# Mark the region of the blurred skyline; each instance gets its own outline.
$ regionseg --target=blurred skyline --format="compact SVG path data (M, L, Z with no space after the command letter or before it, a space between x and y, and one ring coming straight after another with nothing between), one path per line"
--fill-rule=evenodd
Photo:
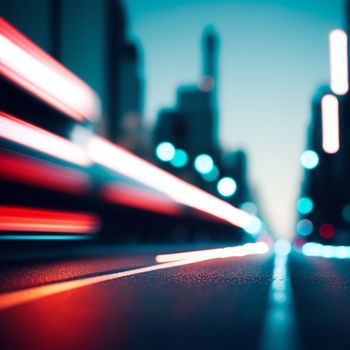
M335 28L344 28L344 0L326 1L277 0L251 1L150 0L146 1L126 0L129 23L129 36L138 39L143 50L146 86L145 109L147 120L152 123L160 108L174 104L174 92L179 84L197 82L201 72L200 43L201 33L206 25L211 24L215 27L220 37L219 80L219 126L221 143L227 150L242 147L247 150L249 158L248 173L257 193L262 210L276 235L290 238L294 235L295 215L295 203L299 193L302 170L298 159L306 144L306 130L310 117L310 100L318 86L329 83L328 33Z

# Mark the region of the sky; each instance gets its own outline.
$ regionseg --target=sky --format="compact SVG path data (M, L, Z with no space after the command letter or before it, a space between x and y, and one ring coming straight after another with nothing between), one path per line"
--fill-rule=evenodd
M175 91L178 85L197 82L201 71L201 34L206 25L210 24L215 27L220 37L219 80L220 138L222 146L227 150L243 148L247 151L249 159L249 178L257 194L260 206L276 236L291 238L295 231L295 204L299 194L302 171L299 159L306 143L306 129L309 121L311 97L319 85L329 84L329 66L328 33L335 28L344 28L343 8L345 0L263 0L257 1L217 0L124 0L129 18L129 37L138 41L143 50L144 77L146 81L145 112L147 120L152 123L161 107L174 105Z

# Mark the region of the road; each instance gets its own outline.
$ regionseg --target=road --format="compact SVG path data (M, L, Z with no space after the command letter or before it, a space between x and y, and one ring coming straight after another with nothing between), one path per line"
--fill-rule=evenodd
M154 258L157 252L153 249L144 248L135 253L131 251L100 254L96 256L21 262L2 263L0 293L0 349L202 349L333 349L350 349L350 342L347 335L350 321L349 261L344 261L305 257L293 252L287 262L287 257L276 257L272 254L214 259L175 266L166 266L160 269ZM157 266L154 271L143 271L144 267L152 269ZM129 276L123 275L125 271L132 272Z

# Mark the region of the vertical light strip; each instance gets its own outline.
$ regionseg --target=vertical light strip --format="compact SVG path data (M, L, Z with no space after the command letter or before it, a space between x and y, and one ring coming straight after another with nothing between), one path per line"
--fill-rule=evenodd
M334 93L339 95L343 95L347 93L349 89L348 76L348 41L347 34L343 30L337 29L331 32L329 37L330 49L330 62L331 84L331 88Z
M339 149L339 103L337 98L333 95L328 94L323 97L321 102L322 110L322 144L323 150L327 153L332 154L336 153Z

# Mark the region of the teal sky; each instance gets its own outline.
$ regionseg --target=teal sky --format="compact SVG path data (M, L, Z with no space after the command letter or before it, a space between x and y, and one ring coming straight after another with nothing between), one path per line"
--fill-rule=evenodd
M203 28L208 24L213 24L221 37L219 74L220 110L220 137L222 145L228 150L238 147L246 148L249 158L249 176L256 190L263 210L276 234L283 237L292 238L295 219L295 204L299 191L302 172L299 161L300 154L304 148L306 131L310 113L310 100L316 88L329 81L328 32L334 28L344 28L343 10L344 0L272 0L250 1L226 0L125 0L129 19L129 36L139 40L143 50L146 85L145 108L147 120L152 123L160 107L169 106L174 103L175 89L179 84L196 82L200 73L200 39Z

